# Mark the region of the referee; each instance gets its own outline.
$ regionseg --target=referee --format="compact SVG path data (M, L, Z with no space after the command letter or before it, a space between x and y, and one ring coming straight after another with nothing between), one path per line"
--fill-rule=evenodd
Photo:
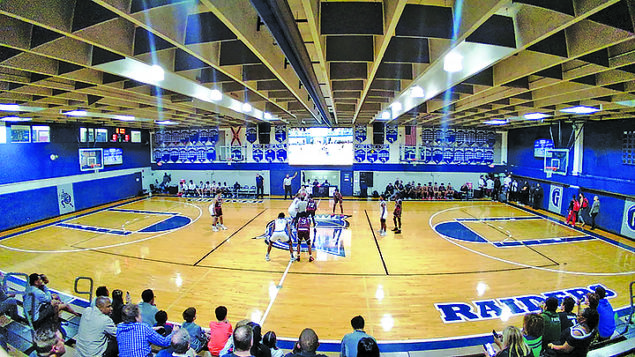
M286 176L283 181L284 191L285 189L285 194L284 199L287 199L287 194L291 200L292 199L293 199L292 189L291 182L292 184L292 179L296 177L297 176L297 172L295 172L293 176L289 178L289 174L286 174Z

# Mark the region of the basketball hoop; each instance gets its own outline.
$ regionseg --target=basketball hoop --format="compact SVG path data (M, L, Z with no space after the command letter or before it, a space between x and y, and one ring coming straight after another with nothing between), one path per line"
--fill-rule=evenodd
M546 178L551 178L553 173L554 172L550 170L546 170L548 171L545 171L546 175Z

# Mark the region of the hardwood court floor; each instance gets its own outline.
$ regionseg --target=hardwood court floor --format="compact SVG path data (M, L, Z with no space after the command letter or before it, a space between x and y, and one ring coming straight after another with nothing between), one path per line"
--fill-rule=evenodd
M501 319L483 306L476 321L444 322L442 311L437 304L464 303L472 306L475 313L478 302L564 290L600 283L618 294L610 300L616 309L628 305L628 283L635 279L634 242L603 232L603 239L508 205L482 201L404 202L403 233L378 236L378 201L344 201L349 227L341 230L337 224L319 233L322 249L314 253L317 261L309 263L305 252L300 263L289 264L289 251L273 248L270 262L265 261L264 227L281 212L286 212L289 201L269 200L259 203L227 203L223 205L227 231L211 232L208 202L175 198L154 197L126 203L9 236L0 241L0 270L7 271L47 273L53 288L70 294L76 276L93 276L96 284L128 290L137 302L143 289L153 288L158 308L166 310L171 321L181 322L181 312L190 305L198 309L197 323L205 327L214 316L213 309L219 305L227 306L231 323L246 318L264 322L263 331L275 330L279 336L294 338L306 326L314 328L322 340L337 340L350 331L350 318L360 313L366 320L366 331L381 341L400 340L441 339L487 333L494 328L498 330L509 324L522 325L522 312ZM327 201L321 201L318 213L330 213ZM21 231L2 232L1 237ZM387 227L393 228L391 214Z

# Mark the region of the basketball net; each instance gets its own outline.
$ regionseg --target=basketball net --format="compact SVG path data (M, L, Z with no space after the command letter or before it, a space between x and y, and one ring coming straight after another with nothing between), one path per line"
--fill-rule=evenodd
M227 162L230 167L232 164L232 158L230 157Z

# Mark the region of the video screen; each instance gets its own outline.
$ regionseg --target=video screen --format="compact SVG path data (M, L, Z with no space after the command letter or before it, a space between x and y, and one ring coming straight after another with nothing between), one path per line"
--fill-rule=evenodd
M353 164L353 128L291 128L288 134L288 159L289 165L339 165L341 166Z

